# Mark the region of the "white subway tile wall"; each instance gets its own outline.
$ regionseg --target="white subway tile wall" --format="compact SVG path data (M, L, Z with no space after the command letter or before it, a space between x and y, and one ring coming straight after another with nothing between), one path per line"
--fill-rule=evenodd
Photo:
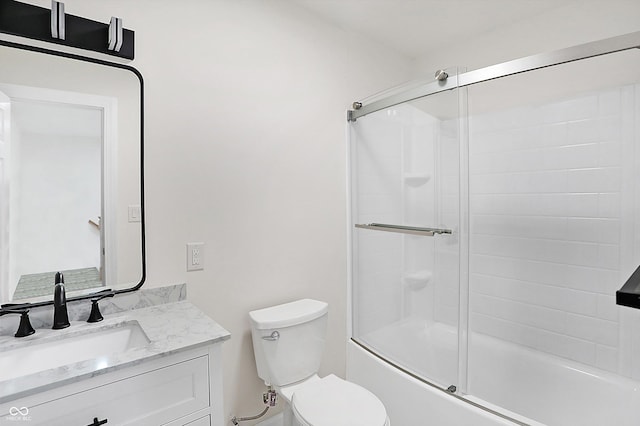
M615 305L615 292L625 280L632 265L626 253L633 253L633 239L621 237L635 233L633 204L638 202L637 186L627 182L625 177L637 173L634 146L638 137L635 133L638 120L636 102L638 85L620 88L540 106L515 109L470 117L470 329L505 340L621 374L626 370L622 364L620 329L620 308Z

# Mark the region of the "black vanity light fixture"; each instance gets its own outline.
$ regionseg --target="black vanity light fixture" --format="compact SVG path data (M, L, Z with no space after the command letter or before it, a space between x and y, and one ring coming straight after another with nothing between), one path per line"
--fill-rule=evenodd
M0 32L17 36L64 45L128 59L134 59L134 31L123 28L122 18L112 17L109 24L102 23L65 13L64 3L52 0L52 7L48 9L12 0L0 0Z

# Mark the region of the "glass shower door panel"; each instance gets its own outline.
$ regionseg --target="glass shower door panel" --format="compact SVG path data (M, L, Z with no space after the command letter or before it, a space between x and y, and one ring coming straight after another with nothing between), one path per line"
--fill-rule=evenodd
M611 412L629 412L621 405L633 403L622 390L629 379L639 380L639 351L631 343L633 333L624 326L630 310L615 305L615 293L640 263L639 237L640 199L640 157L637 145L640 140L640 51L635 49L490 81L470 88L470 112L469 162L470 188L469 347L468 390L469 394L544 424L635 424L614 422ZM578 412L585 420L575 420Z
M458 383L458 351L459 254L457 240L459 197L458 191L459 147L456 90L406 103L359 118L350 128L351 160L353 338L389 361L424 379L445 387ZM414 228L436 228L434 235L414 234ZM355 225L379 224L366 229Z

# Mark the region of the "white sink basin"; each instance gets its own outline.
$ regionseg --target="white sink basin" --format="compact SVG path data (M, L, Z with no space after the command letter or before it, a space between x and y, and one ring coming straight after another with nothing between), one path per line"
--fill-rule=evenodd
M57 339L52 335L43 338L41 342L35 340L15 348L0 351L0 382L14 378L86 360L95 359L123 352L131 349L145 346L149 343L149 339L136 321L130 321L94 330L88 330L80 334L70 334Z

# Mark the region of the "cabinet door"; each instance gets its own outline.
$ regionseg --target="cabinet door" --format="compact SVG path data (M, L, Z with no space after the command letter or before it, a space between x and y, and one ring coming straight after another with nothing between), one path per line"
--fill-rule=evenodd
M211 426L210 420L210 416L206 416L186 424L185 426Z
M123 425L148 426L157 426L177 419L193 412L209 407L208 360L208 355L197 358L134 376L38 405L29 408L30 425L67 426L79 426L92 425L95 417L99 421L108 420L108 426Z

